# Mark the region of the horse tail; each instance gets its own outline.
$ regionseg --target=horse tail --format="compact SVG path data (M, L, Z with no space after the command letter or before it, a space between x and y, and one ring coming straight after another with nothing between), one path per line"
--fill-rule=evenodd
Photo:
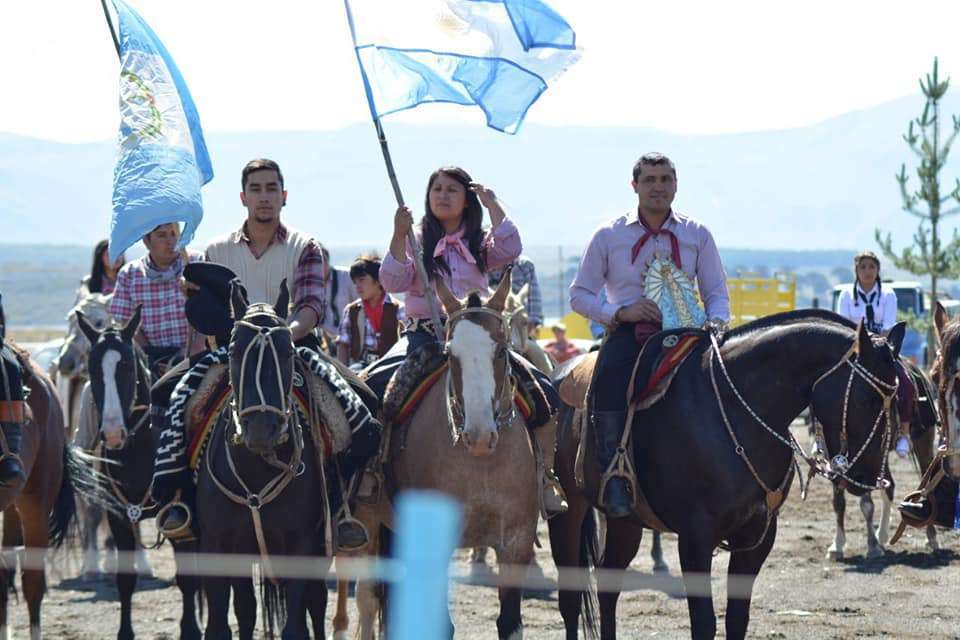
M589 508L581 526L579 565L589 570L599 565L600 549L595 509ZM581 591L581 614L583 618L586 635L590 638L598 638L598 611L599 605L596 584L588 580L588 586Z
M261 574L260 583L260 593L263 604L263 622L267 638L274 639L275 631L282 628L286 614L286 592L285 585L281 582L275 582Z
M61 484L48 521L49 546L53 548L60 548L76 528L76 519L77 513L75 495L75 483L81 472L78 467L86 466L73 454L73 446L65 443L63 448L62 473Z

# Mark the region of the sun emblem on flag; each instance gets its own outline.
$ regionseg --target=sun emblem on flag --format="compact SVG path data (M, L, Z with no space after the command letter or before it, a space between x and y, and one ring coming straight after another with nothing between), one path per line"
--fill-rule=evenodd
M438 11L436 19L439 26L448 36L458 36L469 30L469 24L460 16L456 14L454 9L446 1Z
M135 146L140 140L155 140L163 138L163 117L157 106L155 96L151 86L141 77L129 70L124 70L121 74L121 99L124 125L123 129L127 132L121 146Z

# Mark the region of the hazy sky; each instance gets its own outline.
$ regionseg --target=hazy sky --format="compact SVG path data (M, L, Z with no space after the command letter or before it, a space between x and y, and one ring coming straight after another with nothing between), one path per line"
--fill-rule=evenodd
M944 73L960 76L960 2L952 0L913 3L849 0L786 2L775 0L684 1L680 0L548 0L575 28L585 56L531 110L526 121L554 125L644 126L691 134L788 128L918 92L917 79L939 54ZM160 36L184 73L207 131L333 130L368 118L341 0L129 0ZM0 131L70 142L101 140L116 136L118 63L98 0L4 1L0 24L3 96L0 102ZM474 107L428 106L386 119L421 122L434 120L483 123L482 113Z

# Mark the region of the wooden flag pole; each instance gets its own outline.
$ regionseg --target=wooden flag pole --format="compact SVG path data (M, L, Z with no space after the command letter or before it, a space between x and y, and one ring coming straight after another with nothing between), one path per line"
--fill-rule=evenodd
M367 100L388 174L398 207L404 206L404 201L395 171L385 134L379 117L377 113L368 78L360 60L359 54L356 50L356 40L353 19L348 0L344 0L344 4L362 80ZM442 343L445 338L440 322L440 315L435 295L425 269L422 248L416 237L412 227L408 231L407 239L413 253L413 261L419 279L422 285L437 339Z
M121 57L120 46L117 34L105 0L100 0L100 1L108 27L119 59Z

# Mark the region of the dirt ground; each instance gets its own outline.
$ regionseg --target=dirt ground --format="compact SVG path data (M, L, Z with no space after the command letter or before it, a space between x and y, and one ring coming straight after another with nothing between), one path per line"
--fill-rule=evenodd
M960 570L960 536L954 531L939 531L943 550L935 554L927 551L924 532L912 529L882 558L866 560L863 521L855 499L847 499L847 559L827 562L824 555L834 533L830 486L821 479L814 482L806 502L801 502L796 487L782 513L777 542L756 583L749 635L756 638L960 638ZM114 638L120 615L112 580L105 578L87 583L77 578L79 563L75 557L61 576L49 571L49 590L44 603L43 631L46 638L83 639ZM622 594L618 605L620 638L689 638L686 601L659 591L641 590ZM179 593L172 584L173 564L169 546L149 553L157 578L141 580L134 602L134 625L139 638L169 639L178 637ZM451 590L451 609L459 638L496 638L497 595L494 589L455 582ZM525 599L523 609L526 638L564 638L555 592ZM916 486L918 478L911 462L890 456L899 497ZM11 601L12 625L16 637L27 637L25 603ZM673 576L680 575L674 536L665 536L665 554ZM543 527L544 548L537 550L537 557L547 576L556 576ZM650 576L649 544L645 542L631 568ZM719 629L723 632L724 582L718 579L714 583ZM728 555L720 553L714 562L714 576L725 576ZM330 636L334 596L331 592L327 630ZM459 552L457 561L463 569L467 562L467 552Z

